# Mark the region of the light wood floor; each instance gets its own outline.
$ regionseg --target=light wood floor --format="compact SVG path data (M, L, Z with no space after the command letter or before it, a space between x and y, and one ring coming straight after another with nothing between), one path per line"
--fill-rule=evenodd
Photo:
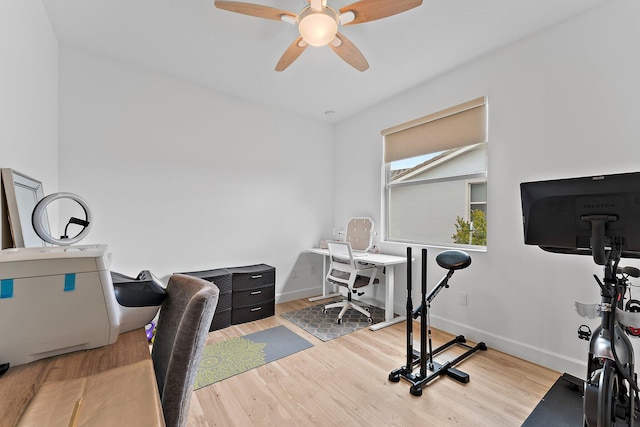
M470 382L462 384L444 376L426 385L420 398L409 394L410 384L402 379L398 384L388 381L388 373L405 364L406 326L404 322L374 332L366 328L328 342L323 342L284 319L279 314L308 306L306 299L276 305L276 315L262 320L234 326L210 333L207 341L214 342L282 325L287 327L312 343L314 347L235 376L193 392L188 426L454 426L520 426L558 377L560 373L491 349L477 352L457 366L470 375ZM450 335L433 330L433 347L450 340ZM448 350L443 356L443 361L454 359L458 351ZM414 337L418 340L419 323L414 324Z

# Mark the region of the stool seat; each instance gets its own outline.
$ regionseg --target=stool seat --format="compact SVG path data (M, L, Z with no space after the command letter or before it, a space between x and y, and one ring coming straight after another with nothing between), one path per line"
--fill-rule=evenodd
M456 270L463 269L467 267L471 264L471 258L466 252L458 250L448 250L442 252L437 255L436 260L437 264L441 267L450 270Z

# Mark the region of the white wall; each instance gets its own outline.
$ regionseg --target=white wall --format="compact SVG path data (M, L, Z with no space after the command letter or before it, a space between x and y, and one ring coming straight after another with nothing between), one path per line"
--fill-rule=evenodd
M165 280L170 273L264 263L276 267L276 295L282 301L320 293L320 260L301 253L331 231L332 193L332 126L306 119L107 59L69 48L62 48L60 56L60 124L60 190L80 194L91 205L95 218L93 230L83 243L107 243L115 257L111 269L131 276L146 268Z
M351 216L372 215L381 229L381 130L485 94L489 100L489 237L487 253L473 252L473 266L454 275L451 288L439 295L433 307L435 325L533 361L582 377L587 343L576 338L578 325L587 323L573 312L573 301L596 302L599 293L590 275L600 272L590 259L546 253L523 244L518 184L523 181L638 170L640 66L636 43L640 38L640 4L632 0L613 0L583 15L446 74L332 127L71 49L62 49L60 60L60 146L58 151L58 45L39 0L0 2L0 102L2 167L11 167L43 180L47 194L58 190L79 193L90 202L97 220L86 243L108 243L114 254L113 270L132 275L145 268L165 278L170 272L264 262L278 268L277 293L282 301L318 292L318 259L300 254L303 249L330 235L333 227L341 228ZM439 249L430 248L429 284L435 283L443 272L432 262ZM401 270L395 294L397 312L404 312L404 293ZM348 158L369 159L370 167L352 171ZM403 255L405 246L384 244L381 249ZM468 293L468 306L457 305L458 293ZM418 262L414 283L418 283Z
M591 275L602 271L587 257L552 254L523 244L519 184L526 181L640 170L640 56L636 54L640 31L640 3L632 0L615 0L559 25L468 64L340 123L336 127L335 173L336 177L334 223L339 225L356 212L374 213L377 224L381 224L380 201L381 130L483 95L488 96L489 116L488 251L471 253L474 262L468 269L456 273L451 280L451 288L440 294L433 306L433 323L453 333L463 333L473 340L484 340L489 346L584 378L588 343L577 339L577 329L583 322L594 328L597 322L580 318L573 310L573 301L596 303L600 293ZM433 262L439 248L429 248L429 285L433 286L445 272ZM347 159L356 154L369 160L370 168L353 171ZM395 290L396 312L404 313L406 290L403 282ZM382 250L404 254L405 246L382 243ZM414 264L414 289L419 288L419 261ZM468 293L468 306L458 305L458 293ZM347 190L356 182L361 191L356 195ZM640 266L640 261L628 260L626 264Z
M46 192L57 191L58 178L57 174L58 108L58 44L43 6L40 0L0 1L0 56L1 60L0 73L0 154L0 167L14 169L42 181ZM0 220L0 234L4 242L8 236L9 230L5 230L4 222Z

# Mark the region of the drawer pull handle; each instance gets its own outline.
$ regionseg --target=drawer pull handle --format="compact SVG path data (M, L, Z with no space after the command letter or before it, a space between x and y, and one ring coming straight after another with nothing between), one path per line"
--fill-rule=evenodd
M257 279L262 278L262 274L258 275L251 276L251 279Z
M258 311L262 309L262 307L256 307L249 310L252 312Z
M254 291L249 294L251 295L258 295L262 293L262 291L260 290L256 291Z

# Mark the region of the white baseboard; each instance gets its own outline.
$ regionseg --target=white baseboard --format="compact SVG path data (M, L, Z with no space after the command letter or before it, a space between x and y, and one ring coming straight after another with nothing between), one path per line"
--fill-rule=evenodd
M488 347L557 371L560 373L568 373L577 377L584 379L587 369L586 365L587 354L583 360L579 360L555 353L521 342L500 336L446 319L438 316L431 315L431 323L433 327L457 335L464 335L469 341L476 342L484 342Z
M275 295L275 303L277 304L296 300L321 295L322 293L322 287L314 286L309 288L301 289L296 289L295 291L283 292Z

